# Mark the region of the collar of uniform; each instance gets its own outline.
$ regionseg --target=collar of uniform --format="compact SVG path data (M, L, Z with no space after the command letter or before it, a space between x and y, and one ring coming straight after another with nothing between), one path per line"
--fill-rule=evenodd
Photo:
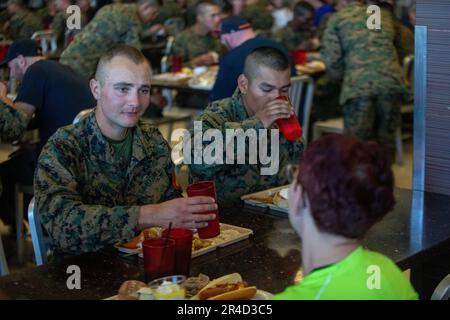
M236 89L231 98L231 104L233 112L235 116L238 121L242 121L247 119L250 117L249 116L242 101L242 95L238 87Z
M89 142L89 154L90 158L108 163L114 163L113 148L110 144L104 137L98 125L95 115L95 110L89 114L86 120L86 126L90 136L92 136ZM130 162L130 168L138 163L146 157L144 156L152 150L145 143L142 131L139 124L138 125L130 129L133 135L133 139L132 156Z

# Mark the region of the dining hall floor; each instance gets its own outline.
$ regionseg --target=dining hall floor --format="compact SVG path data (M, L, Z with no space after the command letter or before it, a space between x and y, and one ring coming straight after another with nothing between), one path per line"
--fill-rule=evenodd
M2 236L2 240L4 245L10 271L10 273L18 271L27 266L34 266L34 256L32 244L30 236L28 235L25 242L24 259L24 264L19 266L16 254L16 245L15 236L9 234L9 227L5 226L0 219L0 233ZM410 189L412 184L412 141L410 140L404 142L404 164L401 166L395 163L393 167L395 178L395 183L396 187ZM168 125L161 125L159 128L164 137L167 139L169 134L168 129ZM182 186L186 186L187 182L186 170L182 170L182 175L179 180ZM8 152L8 148L4 146L0 146L0 158L6 157L5 153ZM184 127L184 122L181 122L174 125L173 129L182 128Z

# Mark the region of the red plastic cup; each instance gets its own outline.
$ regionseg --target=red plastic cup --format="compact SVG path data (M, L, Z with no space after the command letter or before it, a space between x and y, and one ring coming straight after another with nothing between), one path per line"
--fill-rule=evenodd
M181 72L182 68L183 60L181 55L175 54L173 55L172 56L172 72L174 73Z
M161 238L157 238L153 239L147 239L143 241L144 270L146 282L162 277L172 275L174 274L175 266L175 240L171 239Z
M192 253L192 248L193 232L188 229L179 228L175 228L170 230L169 238L175 240L175 274L180 275L184 275L189 278L190 272L190 268ZM162 237L165 238L169 230L167 229L162 232Z
M307 60L307 51L303 49L297 49L292 52L293 59L295 64L298 65L302 65L306 64Z
M189 197L200 196L208 196L214 198L217 203L216 191L215 186L213 181L202 181L189 185L186 190ZM218 209L213 211L205 212L198 212L195 214L208 214L215 213L215 219L208 222L207 227L197 229L200 238L205 239L215 237L220 234L220 227L218 213Z
M290 118L285 118L277 119L276 122L281 132L288 141L295 141L302 137L302 129L298 120L297 114L293 113ZM287 101L291 104L289 97L287 96L279 96L274 100L282 100Z

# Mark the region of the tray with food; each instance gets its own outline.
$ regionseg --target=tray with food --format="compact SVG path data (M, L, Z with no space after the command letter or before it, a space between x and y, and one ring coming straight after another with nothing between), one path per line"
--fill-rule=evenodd
M152 283L148 284L137 280L128 280L124 282L118 290L118 294L104 300L185 300L189 299L194 300L268 300L272 299L272 294L263 290L258 289L244 281L242 277L239 273L232 273L218 278L211 281L209 277L203 274L196 276L189 277L182 282L175 285L171 279L180 278L180 276L171 276L156 280L159 286L153 286Z
M219 236L208 239L200 239L197 233L194 233L192 245L192 258L196 257L215 250L219 247L224 247L248 238L254 232L250 229L222 223L220 225L221 232ZM144 233L149 237L160 237L163 229L156 227L146 229L128 243L122 244L116 244L115 247L121 252L132 255L133 254L139 254L142 258L142 242L145 237Z
M205 70L207 71L194 75L188 82L188 83L191 88L198 89L203 89L208 90L212 89L216 79L218 70L216 67L211 67L207 69Z
M173 72L164 73L158 74L153 76L153 80L157 81L168 82L172 82L176 83L185 82L192 78L193 76L192 71L182 70L182 72L173 73Z
M274 211L282 213L288 213L288 187L290 186L286 185L265 190L242 196L241 199L247 205L259 207L269 208Z
M326 65L321 61L314 60L303 65L296 65L296 69L298 74L305 74L310 75L315 73L324 72L326 69Z

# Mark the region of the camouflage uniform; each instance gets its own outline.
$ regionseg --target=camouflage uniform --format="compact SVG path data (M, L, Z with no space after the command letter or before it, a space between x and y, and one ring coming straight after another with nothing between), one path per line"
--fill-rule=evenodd
M42 30L42 25L40 21L34 14L29 11L25 9L20 9L17 13L12 16L9 22L9 28L7 34L8 39L15 40L25 38L30 38L37 31Z
M84 76L88 78L94 75L97 63L102 54L120 44L126 44L140 49L141 46L139 36L142 28L142 24L137 15L137 4L113 4L102 7L88 25L86 25L80 33L76 35L73 41L63 52L61 56L60 62L69 66Z
M210 51L216 51L220 56L223 52L223 48L220 40L209 33L206 35L198 35L194 30L194 26L185 30L175 37L172 48L172 54L180 54L183 59L183 64L187 66L191 66L190 61L194 58L198 56L206 53Z
M226 164L224 154L224 164L190 164L190 181L210 180L214 180L218 194L218 203L222 206L229 206L238 203L242 195L266 189L272 187L280 186L287 183L285 169L287 164L298 161L300 154L303 150L303 141L294 142L288 142L280 133L279 148L279 170L277 174L273 175L261 175L261 168L267 166L261 164L258 159L258 164L248 164L248 142L246 142L246 164ZM254 116L249 117L241 100L241 95L238 88L232 97L219 100L210 103L203 114L196 121L202 121L202 128L203 132L211 128L218 129L222 131L224 143L225 142L225 129L241 129L245 130L254 128L259 136L259 129L264 129L262 122ZM270 150L270 130L267 134L268 140L268 150ZM193 145L193 139L194 131L191 131L191 141ZM203 142L203 150L208 144L207 142ZM194 163L194 157L191 157L192 163Z
M293 51L304 41L312 39L314 35L312 31L307 30L303 30L293 31L292 27L290 22L286 27L280 29L273 33L272 38L277 41L283 44L289 51Z
M245 7L241 13L241 16L245 18L252 26L252 27L258 34L270 37L270 31L274 22L274 19L271 13L266 9L264 5L258 3Z
M322 41L321 54L327 66L327 71L330 77L337 79L343 77L343 83L340 98L340 104L343 105L345 131L363 139L376 140L386 146L393 156L395 148L395 129L400 126L400 107L401 97L407 93L405 83L395 47L396 31L392 14L386 10L381 10L381 30L369 30L366 25L368 16L366 12L367 6L355 1L330 17Z
M98 250L105 246L130 239L135 234L141 205L159 203L177 197L181 194L172 187L171 178L174 169L170 156L170 148L157 129L141 122L138 126L132 129L133 135L132 156L127 168L121 167L114 156L114 150L101 133L93 111L90 115L76 124L60 128L47 142L39 158L35 179L35 196L43 225L50 236L53 247L59 252L73 254Z
M26 129L28 124L28 120L26 116L22 113L0 100L0 142L10 142L19 139L22 135ZM0 196L2 192L2 186L0 181Z

